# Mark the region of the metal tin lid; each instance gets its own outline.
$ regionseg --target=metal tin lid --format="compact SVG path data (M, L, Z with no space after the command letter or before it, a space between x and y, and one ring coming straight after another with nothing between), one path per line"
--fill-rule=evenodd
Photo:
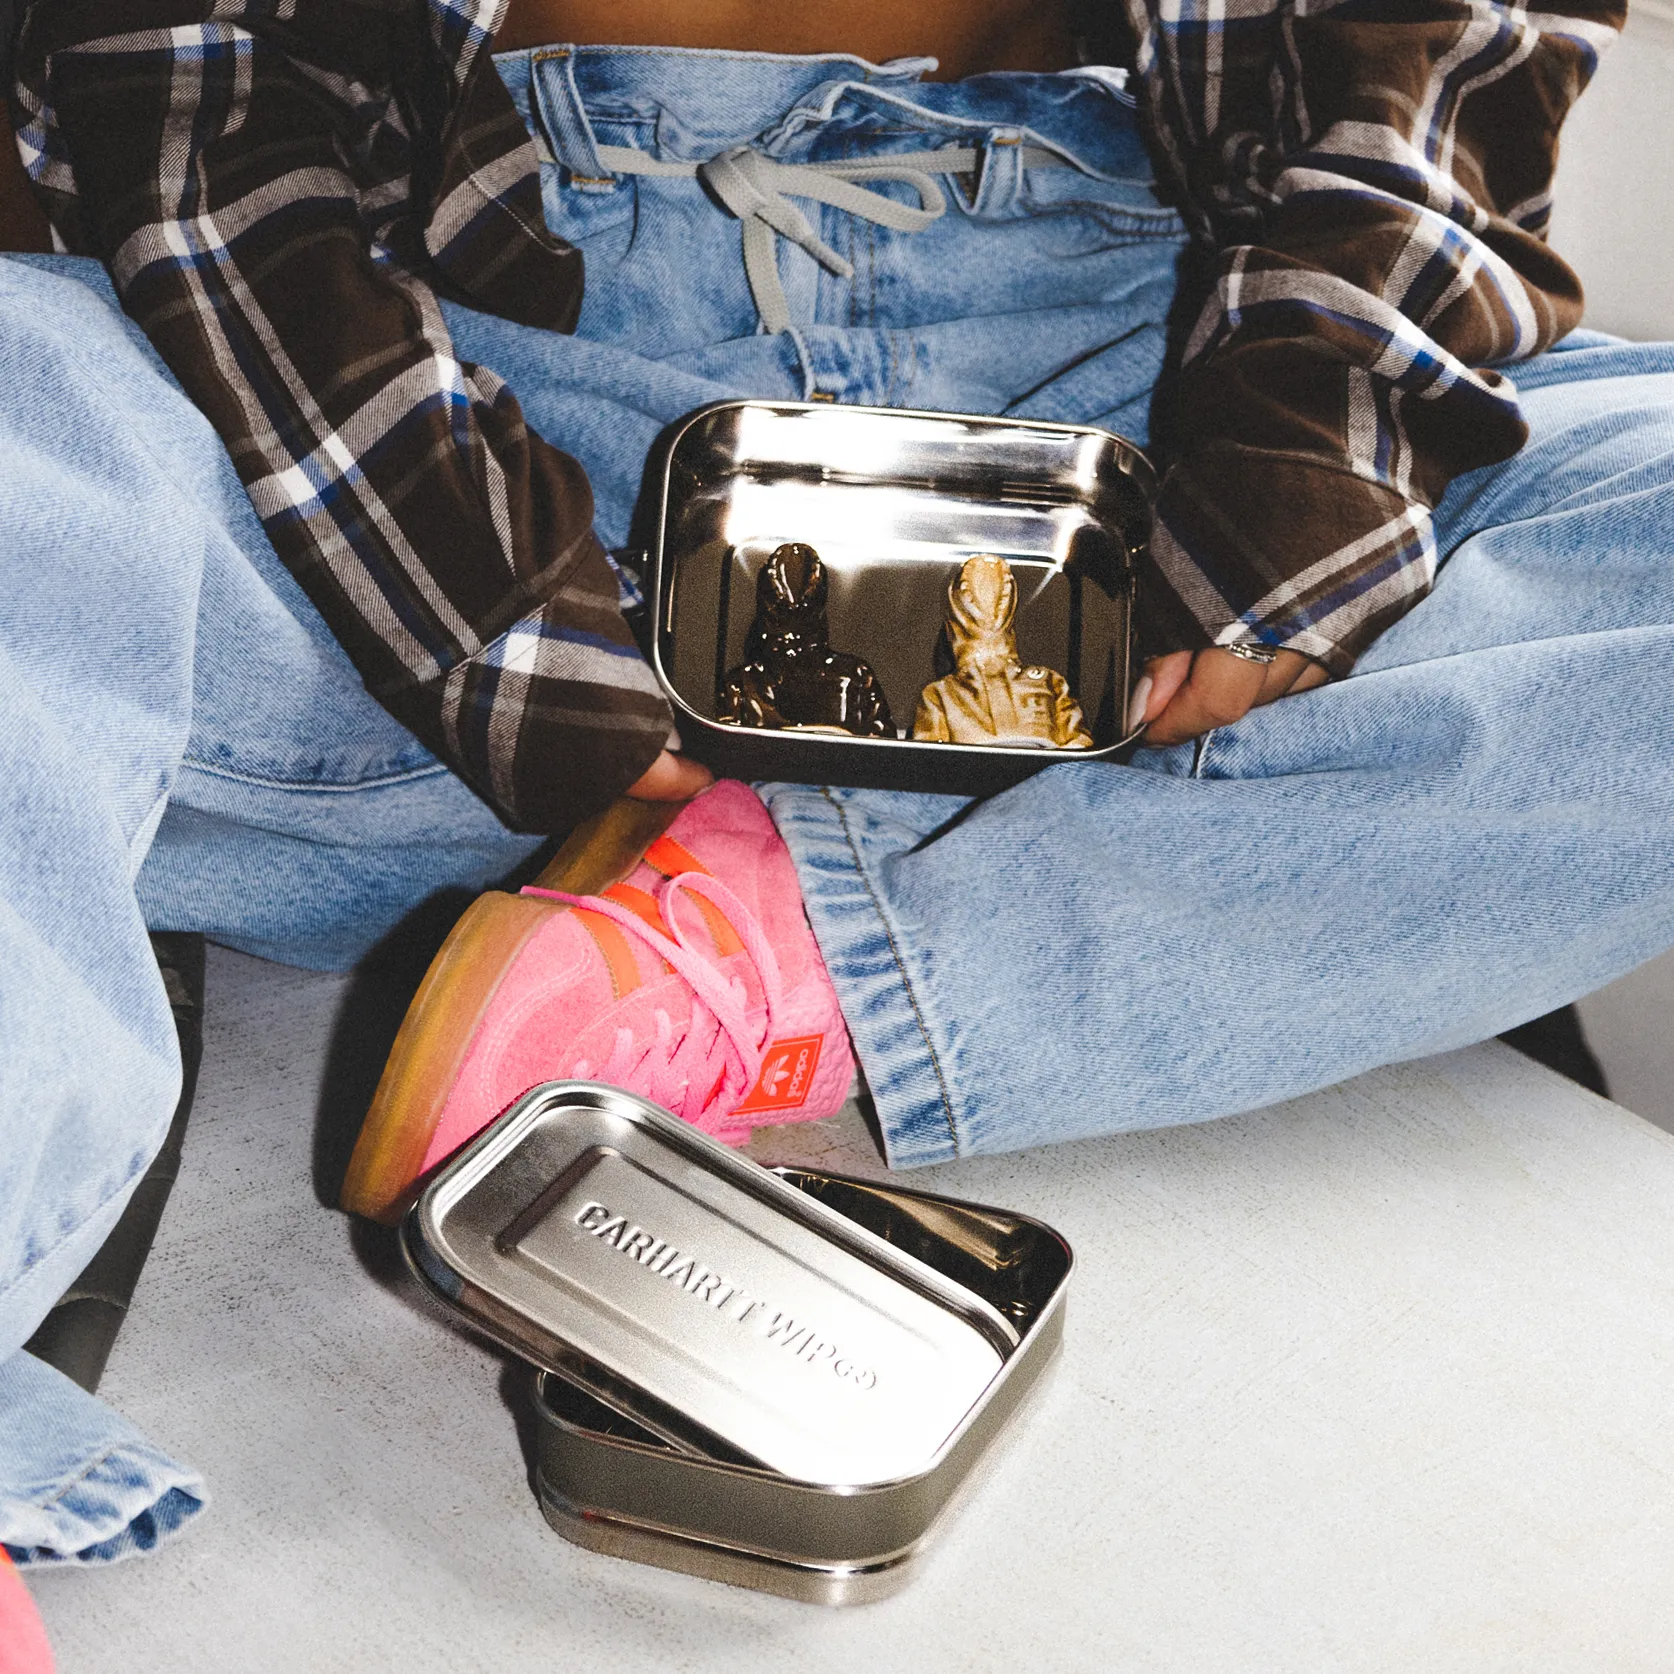
M933 1466L1019 1345L1019 1331L989 1302L770 1173L630 1093L586 1083L553 1083L528 1095L439 1174L407 1218L403 1238L413 1268L452 1306L522 1357L561 1374L678 1448L712 1458L756 1464L808 1483L865 1487L916 1475Z

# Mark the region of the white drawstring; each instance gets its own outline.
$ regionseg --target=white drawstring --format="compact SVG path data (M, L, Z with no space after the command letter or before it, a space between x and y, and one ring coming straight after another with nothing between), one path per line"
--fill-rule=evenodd
M777 268L776 237L789 239L835 276L852 278L853 266L820 239L810 222L788 199L792 196L812 199L887 228L908 233L921 231L945 213L946 202L934 174L975 175L982 157L975 148L956 147L857 162L784 164L742 145L702 163L661 161L633 148L603 145L596 147L600 165L616 174L699 179L742 224L745 271L763 328L771 335L790 328L789 308ZM902 182L914 188L920 201L916 208L856 184L865 180ZM1053 151L1020 146L1022 167L1074 167Z

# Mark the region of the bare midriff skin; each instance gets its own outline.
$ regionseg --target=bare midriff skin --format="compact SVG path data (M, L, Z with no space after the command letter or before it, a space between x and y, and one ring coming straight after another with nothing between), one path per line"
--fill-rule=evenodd
M1075 62L1069 0L824 0L820 5L783 0L513 0L496 44L506 51L555 43L666 46L793 54L846 53L876 62L909 55L939 59L938 79L952 80L995 70L1059 70Z
M495 46L510 51L556 43L680 47L795 54L844 53L877 63L908 55L938 59L937 79L955 80L990 71L1055 71L1076 62L1073 20L1077 0L824 0L818 5L788 0L513 0ZM1250 708L1325 681L1324 669L1289 651L1265 669L1222 652L1178 652L1151 660L1136 707L1148 722L1151 743L1173 743L1238 718ZM46 222L29 194L14 146L0 142L0 251L49 249ZM696 763L665 752L628 794L658 800L685 798L709 782L709 772Z

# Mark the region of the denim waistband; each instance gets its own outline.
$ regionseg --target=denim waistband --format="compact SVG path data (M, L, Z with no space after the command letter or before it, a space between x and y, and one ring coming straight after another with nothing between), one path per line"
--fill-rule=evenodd
M879 65L841 54L800 56L677 48L556 45L497 55L496 65L519 107L543 128L557 160L582 182L613 178L598 156L598 146L630 146L660 161L703 162L743 145L779 163L823 162L947 147L1033 146L1056 152L1066 163L1099 180L1132 183L1135 209L1155 211L1151 168L1122 72L1096 67L1053 73L998 72L955 82L926 82L934 59L898 59Z

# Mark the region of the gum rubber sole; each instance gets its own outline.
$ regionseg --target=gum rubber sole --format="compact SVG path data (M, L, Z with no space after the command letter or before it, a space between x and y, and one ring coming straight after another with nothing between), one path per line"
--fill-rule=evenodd
M422 1183L419 1173L472 1041L500 985L528 940L551 913L567 909L540 898L489 891L471 903L437 952L404 1017L357 1140L339 1197L345 1210L387 1224L398 1220ZM622 799L576 829L537 879L538 887L595 895L628 875L685 804L645 803Z

